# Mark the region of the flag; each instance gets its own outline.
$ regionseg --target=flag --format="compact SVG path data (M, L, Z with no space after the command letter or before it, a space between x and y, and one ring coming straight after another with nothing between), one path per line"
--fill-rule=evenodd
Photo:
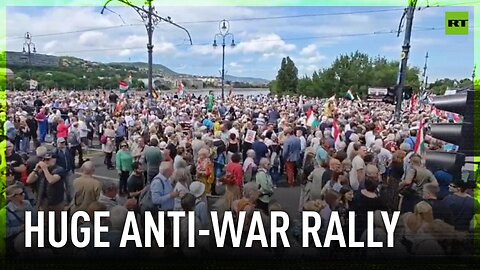
M340 132L337 121L336 122L336 118L333 123L333 132L332 136L333 134L335 149L337 149L338 151L337 146L340 141Z
M416 104L416 94L412 95L412 96L410 100L410 113L413 113L413 110Z
M129 86L128 82L122 81L119 82L119 87L120 91L124 93L125 92L128 90Z
M177 95L180 97L184 97L184 86L182 82L182 81L179 80L177 83Z
M310 107L307 112L307 116L306 123L307 126L312 126L314 123L316 119L315 113L313 111L311 107Z
M152 98L156 100L160 97L156 90L154 89L152 89Z
M347 98L351 100L354 100L354 97L351 91L351 89L349 89L346 94Z
M423 157L426 151L425 147L424 132L424 124L423 119L420 123L419 128L417 132L416 140L414 148L414 153L417 154L418 154Z
M360 103L362 101L357 93L356 97L357 95L357 99Z

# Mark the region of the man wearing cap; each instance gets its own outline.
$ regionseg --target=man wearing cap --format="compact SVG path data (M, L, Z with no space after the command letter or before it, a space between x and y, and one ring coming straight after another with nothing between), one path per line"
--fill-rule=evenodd
M26 169L26 167L20 155L14 152L14 146L10 141L6 141L6 160L7 168L9 168L12 170L16 180L22 179L21 178L22 174Z
M10 185L6 190L6 196L9 202L6 207L6 226L7 252L13 250L9 250L14 247L10 245L14 242L16 237L24 231L25 227L25 212L29 211L32 215L32 226L38 225L37 224L36 210L32 206L28 200L25 200L25 193L23 189L16 185Z
M27 176L27 182L29 185L38 181L39 185L38 197L37 202L41 210L48 211L55 211L55 220L57 232L59 232L61 221L60 216L65 204L64 200L65 194L65 170L56 164L56 157L54 153L48 152L44 157L42 161L38 163L34 170ZM46 222L48 223L48 218Z
M57 165L61 167L65 170L65 177L66 199L67 203L71 202L74 196L73 179L72 175L74 172L75 166L73 157L70 151L67 147L65 138L61 137L57 139L57 149L55 150L55 154L57 157Z

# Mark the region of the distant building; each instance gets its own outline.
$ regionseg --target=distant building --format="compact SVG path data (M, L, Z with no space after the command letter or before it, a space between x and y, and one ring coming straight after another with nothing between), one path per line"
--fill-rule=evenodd
M13 80L14 78L14 73L11 69L7 68L6 71L6 77L7 81Z

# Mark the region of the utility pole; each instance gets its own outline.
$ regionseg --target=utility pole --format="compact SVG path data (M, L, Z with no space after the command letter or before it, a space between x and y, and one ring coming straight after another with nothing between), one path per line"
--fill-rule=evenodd
M185 31L188 36L188 38L190 45L193 45L192 40L190 34L187 29L177 24L172 21L171 17L163 18L157 14L155 8L152 4L153 0L145 0L148 5L148 10L144 6L140 7L133 4L127 0L116 0L134 9L140 16L145 24L147 32L148 38L147 50L148 52L148 89L149 97L152 98L153 86L153 40L153 33L156 25L161 21L166 22L181 29ZM112 0L108 0L103 7L100 14L104 14L104 10L108 10L113 13L117 13L108 9L107 6Z
M153 28L152 15L154 9L152 5L152 0L147 0L149 6L148 13L148 22L146 28L147 26L148 42L147 46L148 56L148 91L149 97L153 97L153 49L154 45L152 43L154 27Z
M221 76L222 76L221 80L222 94L222 100L224 100L224 89L225 71L224 67L225 61L225 55L226 39L227 37L231 37L231 47L235 47L234 35L231 33L229 33L230 27L229 22L226 20L222 20L219 24L219 33L216 34L214 39L213 46L215 49L217 46L217 37L221 38L222 42L222 71Z
M472 81L473 87L472 85L472 90L474 90L475 84L475 77L476 65L474 65L472 75Z
M426 76L427 66L428 55L428 51L427 50L425 57L425 63L424 65L422 77L423 77L423 84L422 89L423 87L423 92L425 92L427 87L427 79L428 77Z
M28 70L29 80L31 80L31 58L32 52L36 54L36 50L35 45L32 41L32 37L30 33L28 32L26 32L25 36L25 40L23 46L23 54L28 56L28 64L29 68Z
M415 8L416 4L417 4L417 0L409 0L409 4L408 8L406 8L402 17L406 15L406 27L404 41L402 48L401 57L400 69L398 78L398 82L396 90L396 96L395 119L396 122L400 122L401 118L401 114L403 97L402 95L406 76L407 62L409 54L411 33Z

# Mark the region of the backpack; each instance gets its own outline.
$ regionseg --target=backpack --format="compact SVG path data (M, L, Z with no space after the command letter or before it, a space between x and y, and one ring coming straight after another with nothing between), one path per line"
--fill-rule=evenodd
M67 143L71 145L75 145L74 146L79 144L78 139L76 133L77 132L72 131L70 132L69 133L67 139Z
M150 183L146 185L144 189L141 193L139 197L139 205L141 213L143 214L147 211L151 211L158 210L158 207L161 207L153 204L151 190L151 183ZM164 188L164 183L160 179L161 185L162 183L162 188ZM155 177L152 181L152 182L155 181Z

